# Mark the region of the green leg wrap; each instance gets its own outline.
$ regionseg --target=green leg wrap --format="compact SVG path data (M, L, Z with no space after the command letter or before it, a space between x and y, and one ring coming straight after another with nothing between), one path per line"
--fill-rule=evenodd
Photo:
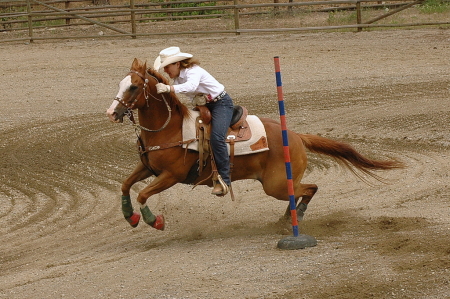
M151 225L156 221L156 217L155 216L150 210L148 206L144 206L146 207L140 209L144 222L150 225Z
M306 209L307 209L307 204L303 203L300 203L297 207L297 219L298 221L302 221L304 217Z
M300 211L305 212L307 209L307 204L305 203L300 203L297 208L297 211Z
M127 196L122 196L122 211L125 218L131 217L133 214L133 208L131 203L131 199L129 195Z

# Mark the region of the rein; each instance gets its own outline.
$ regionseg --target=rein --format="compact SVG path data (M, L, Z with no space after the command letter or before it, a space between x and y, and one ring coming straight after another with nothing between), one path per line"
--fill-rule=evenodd
M149 132L159 132L166 128L171 119L172 110L167 101L163 93L162 95L163 100L169 113L168 117L162 127L156 130L149 129L142 126L136 123L134 117L132 109L133 109L137 101L137 97L129 104L123 101L123 99L116 97L115 100L116 100L127 108L125 115L127 115L130 121L135 128L135 132L137 136L139 144L138 150L141 156L148 152L154 151L161 150L173 147L181 146L184 144L188 144L195 141L196 139L192 139L185 141L180 141L154 146L148 146L146 147L138 131L140 129ZM147 103L147 107L149 107L148 101L149 96L158 101L162 101L157 98L147 91L148 85L148 79L140 73L131 69L129 73L137 74L140 78L144 80L143 92ZM152 75L146 69L146 74L152 78L157 82L159 82L158 78ZM153 172L154 174L153 170L149 169ZM186 149L187 152L187 146Z
M149 132L159 132L166 128L171 119L172 110L167 101L163 93L162 96L163 100L169 113L168 117L166 121L162 126L162 127L156 130L149 129L140 125L136 123L134 118L132 109L133 109L139 97L137 97L129 104L123 101L123 99L117 97L114 99L126 107L128 108L124 115L127 115L133 126L142 130ZM147 103L147 107L149 107L148 100L150 96L156 100L161 101L161 100L152 95L150 92L147 92L148 84L148 80L145 76L138 72L134 70L130 70L129 74L130 73L134 73L138 75L144 81L143 92ZM146 74L152 78L159 83L158 79L152 75L146 70Z

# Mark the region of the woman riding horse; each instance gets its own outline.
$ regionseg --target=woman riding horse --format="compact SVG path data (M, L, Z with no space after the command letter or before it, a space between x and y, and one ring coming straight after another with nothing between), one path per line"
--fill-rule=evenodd
M140 132L138 139L140 160L134 171L122 182L122 213L132 227L137 227L142 214L143 221L159 231L164 229L164 215L153 215L147 204L147 200L152 196L170 188L178 183L207 185L212 186L210 175L214 170L209 162L201 174L197 171L199 164L199 153L182 147L185 142L182 135L183 122L192 118L190 110L180 102L175 93L158 93L158 83L160 89L177 91L176 85L170 87L168 79L154 69L148 68L145 63L135 59L128 73L119 84L119 91L106 113L112 122L122 122L127 115ZM314 135L296 133L288 129L287 133L290 144L291 168L298 214L300 218L318 188L316 184L303 184L301 181L307 166L306 150L332 157L354 172L358 170L371 176L378 177L373 171L403 168L404 164L395 160L372 160L360 154L351 146L345 143ZM286 186L286 177L281 125L276 121L266 118L261 118L267 137L269 150L247 155L235 156L232 181L248 179L259 180L266 194L280 200L289 201L289 196ZM139 192L136 199L140 206L141 214L134 212L130 196L132 185L154 175L153 180ZM190 68L182 69L181 65L182 59L174 65L175 71L180 67L180 73L189 72ZM138 110L139 124L136 124L132 112ZM218 91L213 92L206 89L214 100ZM174 59L187 58L185 54L179 56ZM289 207L285 215L289 218L290 212ZM161 63L169 61L165 57ZM221 105L223 100L217 101ZM177 57L173 54L168 57Z
M216 183L212 191L213 195L223 196L227 194L231 184L229 159L226 142L225 142L227 131L233 115L233 103L232 99L225 90L223 85L220 83L204 69L199 66L200 62L194 58L192 54L180 52L180 47L170 47L161 51L154 63L154 69L159 71L162 67L170 78L174 80L173 85L167 85L163 83L156 83L157 93L168 93L172 92L184 94L190 98L196 105L203 104L210 110L212 118L211 121L211 130L210 143L218 173L218 183Z

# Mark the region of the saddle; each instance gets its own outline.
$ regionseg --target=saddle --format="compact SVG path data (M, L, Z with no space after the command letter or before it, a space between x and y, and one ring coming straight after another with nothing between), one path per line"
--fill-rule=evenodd
M244 123L248 114L248 110L244 107L243 106L235 105L233 108L233 114L232 119L230 123L230 126L231 130L236 130L240 128ZM211 113L209 109L205 106L201 105L203 106L197 106L192 110L199 111L200 113L200 118L204 124L209 125L211 121Z
M230 173L232 169L234 154L234 143L236 142L249 140L252 136L250 128L246 120L249 111L244 106L235 105L233 110L233 114L227 134L226 142L230 144ZM199 143L198 150L199 148L199 167L198 171L200 175L207 160L209 155L213 155L210 149L210 133L211 113L206 106L197 106L193 109L201 114L196 120L196 137Z

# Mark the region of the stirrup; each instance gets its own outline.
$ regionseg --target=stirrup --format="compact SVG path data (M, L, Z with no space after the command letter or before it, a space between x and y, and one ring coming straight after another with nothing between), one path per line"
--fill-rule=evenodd
M213 190L212 194L215 195L220 196L224 196L229 192L229 188L228 186L223 180L220 175L217 175L217 180L213 181L214 189L218 183L221 187L222 188L222 192L221 193L217 193Z

